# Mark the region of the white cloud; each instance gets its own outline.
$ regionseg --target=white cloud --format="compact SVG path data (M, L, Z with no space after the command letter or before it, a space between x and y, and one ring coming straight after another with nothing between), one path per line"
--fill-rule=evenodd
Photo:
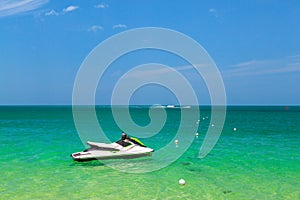
M1 0L0 3L0 17L1 17L18 14L23 13L34 10L40 7L48 2L50 0Z
M96 32L102 30L103 28L103 27L98 25L94 25L92 26L87 30L91 32Z
M50 11L45 13L46 16L51 16L52 15L57 16L60 14L54 10L52 10Z
M69 12L71 12L79 8L80 7L76 6L70 5L72 6L69 6L63 9L61 12L57 12L54 10L49 11L45 13L45 16L57 16L65 14Z
M63 9L63 11L64 13L71 12L79 8L80 7L76 6L70 5L72 6L69 6Z
M127 25L123 24L117 24L113 26L113 29L122 28L127 28Z
M93 6L96 8L105 9L103 8L108 8L109 7L108 4L103 3Z

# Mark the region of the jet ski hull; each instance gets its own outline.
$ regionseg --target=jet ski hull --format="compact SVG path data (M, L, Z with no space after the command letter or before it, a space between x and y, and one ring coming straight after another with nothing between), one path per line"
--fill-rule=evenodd
M102 155L94 155L92 154L88 155L80 154L83 152L79 152L71 154L71 158L72 157L74 161L81 162L85 162L95 160L101 160L118 159L131 159L143 157L152 156L152 153L154 152L148 152L137 154L120 154Z
M129 146L123 147L123 146L116 143L107 144L103 143L88 142L87 145L88 143L91 147L85 150L86 151L78 152L74 153L70 155L73 159L75 161L81 162L95 160L99 160L118 159L130 159L148 156L151 156L154 151L153 149L143 146L142 146L132 143L131 142Z

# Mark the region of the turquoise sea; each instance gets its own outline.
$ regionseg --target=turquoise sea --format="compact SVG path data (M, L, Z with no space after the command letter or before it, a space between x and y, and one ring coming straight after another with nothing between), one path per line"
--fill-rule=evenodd
M199 135L185 153L177 160L168 166L156 171L145 173L128 173L115 170L99 161L80 163L75 162L71 159L70 154L85 149L78 135L73 121L72 110L71 106L0 106L0 143L1 147L0 168L0 199L113 199L241 199L300 199L300 107L294 106L287 107L281 106L229 106L223 131L215 147L210 154L202 159L198 158L198 152L210 122L210 107L201 108L200 119L206 118L200 121L198 131ZM155 149L163 147L168 141L172 140L179 125L180 109L166 109L168 119L165 126L156 137L141 139L146 145ZM110 107L96 106L99 122L111 140L117 140L120 136L121 131L117 126L112 117ZM140 125L149 124L148 107L136 106L130 110L133 119ZM180 178L185 179L186 183L183 187L177 183Z

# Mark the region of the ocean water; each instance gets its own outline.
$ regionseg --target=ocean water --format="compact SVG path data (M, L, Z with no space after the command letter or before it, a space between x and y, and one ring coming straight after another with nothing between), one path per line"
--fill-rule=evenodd
M80 139L74 124L71 107L65 106L1 106L0 111L0 143L1 147L0 168L0 199L166 199L300 199L300 107L290 106L288 109L284 106L269 107L261 106L239 107L241 106L228 107L225 124L220 138L211 153L202 159L198 158L199 149L210 122L210 112L209 107L201 108L199 125L198 129L199 137L194 139L192 144L180 158L166 167L159 170L146 173L127 173L112 168L105 163L98 161L79 163L75 162L71 159L70 154L85 148ZM168 119L165 126L157 136L141 139L148 146L157 149L161 148L173 138L179 126L180 116L180 109L167 109ZM96 106L99 122L110 139L117 140L120 136L120 130L114 121L109 107ZM132 108L130 112L134 121L140 125L147 125L150 121L147 107L136 107ZM186 183L183 187L177 183L180 178L185 179ZM146 162L150 157L138 162Z

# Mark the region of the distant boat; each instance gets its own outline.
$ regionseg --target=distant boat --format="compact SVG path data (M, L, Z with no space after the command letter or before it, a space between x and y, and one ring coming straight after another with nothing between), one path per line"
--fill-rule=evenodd
M151 107L156 108L165 108L167 106L165 106L158 104L156 104Z
M192 107L188 105L184 106L180 106L170 105L163 106L165 105L156 104L151 107L156 108L190 108Z
M175 108L175 105L167 105L167 108Z

